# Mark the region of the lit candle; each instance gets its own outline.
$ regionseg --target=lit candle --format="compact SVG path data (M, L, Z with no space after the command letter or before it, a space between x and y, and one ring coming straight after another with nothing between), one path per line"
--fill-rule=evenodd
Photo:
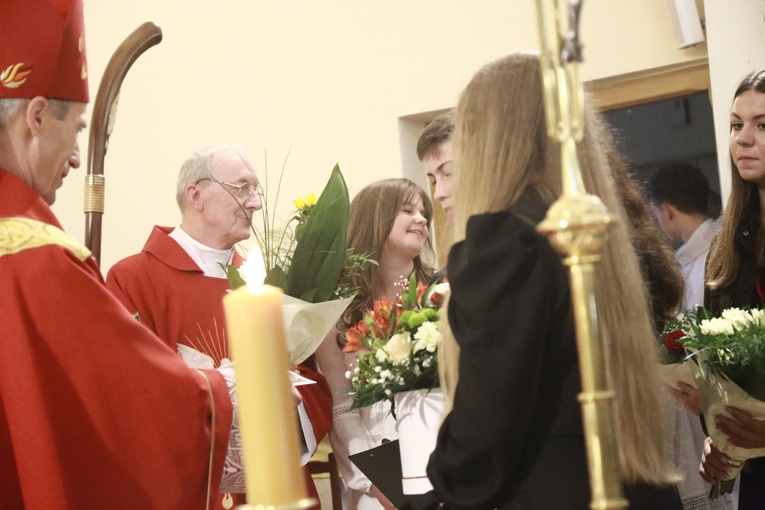
M224 297L224 307L236 377L239 420L243 446L248 499L248 505L293 505L306 497L304 479L299 465L300 451L298 442L297 417L288 374L288 360L282 314L282 290L266 285L255 287L246 285Z

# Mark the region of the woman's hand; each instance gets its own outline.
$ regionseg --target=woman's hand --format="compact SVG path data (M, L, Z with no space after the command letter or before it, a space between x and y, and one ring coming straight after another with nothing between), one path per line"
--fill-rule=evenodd
M699 416L701 412L699 394L698 389L686 383L678 381L677 383L677 387L668 386L670 392L688 411L697 416Z
M761 448L765 447L765 421L756 419L747 413L738 409L730 407L726 409L733 415L733 419L722 415L715 416L715 423L720 430L729 437L730 443L736 446L744 448Z
M711 438L707 437L704 444L699 472L700 476L707 482L714 485L718 480L728 480L727 472L730 466L728 457L717 449L712 442Z

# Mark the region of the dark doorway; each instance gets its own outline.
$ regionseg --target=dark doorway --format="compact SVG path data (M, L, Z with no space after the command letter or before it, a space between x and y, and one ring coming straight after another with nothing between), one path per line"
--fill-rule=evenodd
M719 194L720 189L712 109L707 92L700 92L689 95L604 112L605 119L613 126L622 152L640 181L647 182L659 167L672 163L687 162L700 168L709 180L711 189Z

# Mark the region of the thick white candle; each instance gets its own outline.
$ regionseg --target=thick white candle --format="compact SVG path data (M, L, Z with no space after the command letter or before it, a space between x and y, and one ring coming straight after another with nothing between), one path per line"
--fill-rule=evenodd
M286 505L293 504L306 497L305 485L299 463L300 452L296 412L288 372L288 360L282 314L282 290L266 285L255 287L245 285L224 297L224 307L236 377L239 420L243 444L248 498L248 505Z

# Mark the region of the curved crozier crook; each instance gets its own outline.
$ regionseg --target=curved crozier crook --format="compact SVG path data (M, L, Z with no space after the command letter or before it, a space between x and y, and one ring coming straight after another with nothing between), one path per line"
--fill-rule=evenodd
M145 22L130 34L120 45L112 56L102 77L93 107L89 135L88 153L84 208L86 218L85 233L85 244L92 253L97 262L100 262L101 248L102 217L104 210L104 162L109 140L115 121L120 88L125 77L135 60L147 50L162 41L162 29L154 22Z

